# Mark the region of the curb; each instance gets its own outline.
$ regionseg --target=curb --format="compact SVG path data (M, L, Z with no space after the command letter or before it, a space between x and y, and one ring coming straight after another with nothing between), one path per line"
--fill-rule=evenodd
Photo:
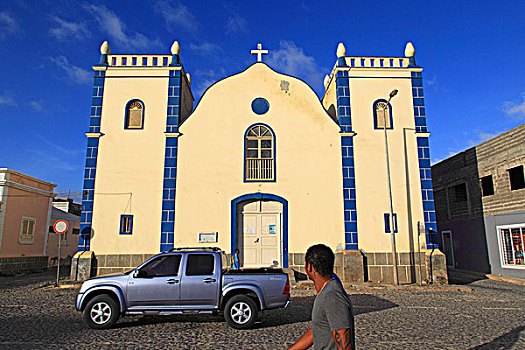
M482 279L488 279L492 280L505 282L520 285L525 285L525 279L515 277L503 276L499 275L487 274L482 273L473 271L455 269L448 271L449 276L451 275L459 280L463 277L467 277Z
M411 284L396 285L386 284L373 284L364 282L362 283L352 283L344 282L343 285L346 290L368 291L377 290L395 290L402 291L400 290L421 291L429 292L444 291L451 291L472 292L473 289L469 287L454 285L422 285L422 286ZM314 284L310 281L300 281L292 288L297 289L304 289L302 290L314 289Z
M521 285L525 286L525 280L517 278L503 276L493 275L487 274L489 275L485 275L488 279L493 280L505 282L514 284Z

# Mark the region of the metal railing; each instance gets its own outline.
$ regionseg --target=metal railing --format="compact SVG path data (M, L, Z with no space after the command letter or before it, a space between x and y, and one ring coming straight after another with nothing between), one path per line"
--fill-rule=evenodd
M249 157L246 161L246 180L274 180L273 158L258 158L254 159Z

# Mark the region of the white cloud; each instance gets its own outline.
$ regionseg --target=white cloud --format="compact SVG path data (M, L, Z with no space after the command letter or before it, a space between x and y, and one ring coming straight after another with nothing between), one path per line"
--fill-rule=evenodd
M525 118L525 93L524 91L521 95L521 102L517 102L517 103L512 101L504 102L504 106L503 109L507 114L515 119L520 120Z
M4 105L8 105L15 106L17 105L15 101L11 96L5 95L0 95L0 106Z
M437 85L437 77L435 74L431 80L426 80L426 85L427 83L430 87L431 86Z
M196 33L199 27L198 23L195 17L188 7L184 6L180 1L172 5L169 1L165 0L158 0L155 7L155 12L163 18L165 22L166 26L168 30L181 29L186 31L190 33Z
M323 75L321 69L314 58L305 54L302 48L296 46L293 41L284 41L280 41L280 46L278 50L272 50L268 56L267 63L273 68L284 73L303 79L312 86L319 89L322 88Z
M50 57L49 59L65 72L66 76L68 80L78 84L88 83L92 81L93 74L89 71L69 63L68 59L64 56L60 56L56 57Z
M51 18L55 23L58 26L50 29L50 34L58 40L63 41L74 39L80 40L90 36L90 32L89 32L85 23L81 23L69 22L60 18L57 16L52 16Z
M468 140L468 144L470 147L479 145L479 144L484 142L499 135L501 133L493 132L485 132L477 130L474 132L475 136L473 139Z
M223 50L219 45L207 42L204 42L200 44L195 44L191 43L190 45L190 49L195 51L199 54L204 56L211 55L215 55L223 52Z
M225 68L221 68L217 70L213 69L203 70L198 70L195 74L195 78L193 79L194 83L193 91L196 98L200 97L209 87L219 80L223 78L226 74Z
M31 101L29 102L29 106L34 110L38 112L44 111L43 100L39 100L37 101Z
M152 40L148 38L143 34L138 32L132 33L127 33L126 26L115 13L103 5L84 5L84 8L90 12L95 18L104 32L120 47L124 49L141 50L155 48L159 48L163 46L159 39Z
M230 33L239 31L244 32L247 30L247 20L241 16L237 14L232 14L228 19L226 25L226 33Z
M5 12L0 12L0 38L4 38L7 34L16 32L19 27L18 22L11 16L6 12L4 11Z

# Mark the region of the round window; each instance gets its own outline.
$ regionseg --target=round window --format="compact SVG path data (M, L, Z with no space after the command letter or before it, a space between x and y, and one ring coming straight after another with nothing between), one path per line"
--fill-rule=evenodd
M253 100L251 105L253 112L259 115L265 114L269 109L270 106L268 101L264 98L259 97Z

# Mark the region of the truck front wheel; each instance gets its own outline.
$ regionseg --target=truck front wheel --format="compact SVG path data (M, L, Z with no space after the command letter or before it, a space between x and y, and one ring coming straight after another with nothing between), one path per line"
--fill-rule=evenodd
M255 303L251 298L244 295L238 295L231 298L226 304L224 315L226 322L232 327L236 329L247 329L252 327L257 317L257 307Z
M96 329L106 329L112 327L117 321L119 317L119 307L117 303L113 298L106 294L102 294L94 297L88 303L83 313L85 320L89 327Z

